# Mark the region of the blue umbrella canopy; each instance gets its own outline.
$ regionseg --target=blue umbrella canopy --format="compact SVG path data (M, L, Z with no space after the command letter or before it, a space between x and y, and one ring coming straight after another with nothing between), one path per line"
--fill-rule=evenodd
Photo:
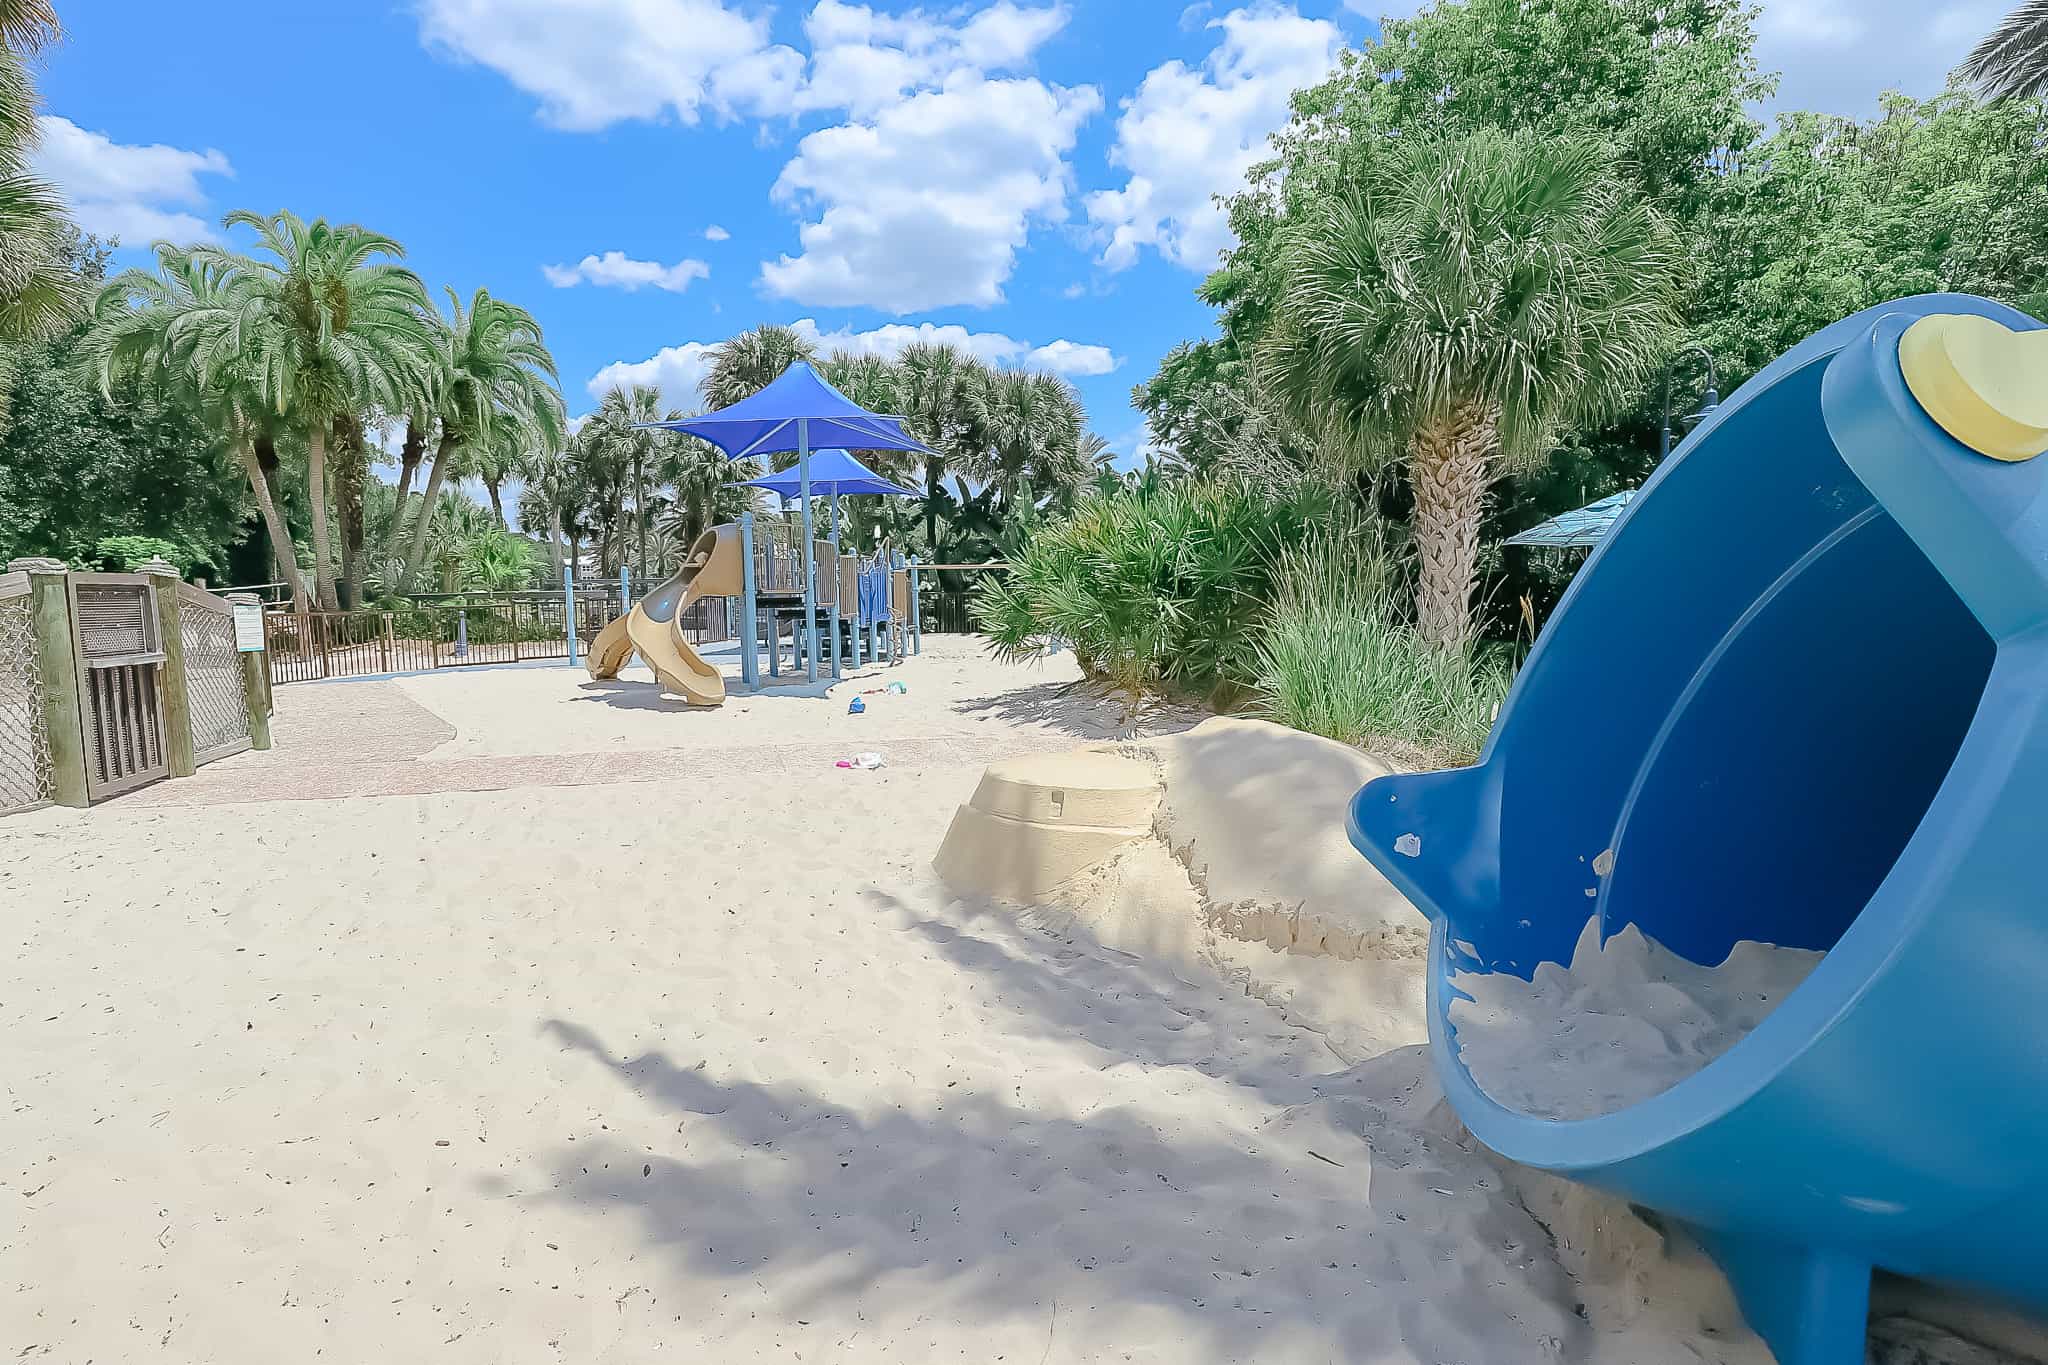
M694 435L715 445L732 458L834 448L897 450L936 454L904 431L903 418L867 412L830 385L809 364L798 362L753 396L711 414L650 425Z
M1554 547L1587 547L1598 543L1635 496L1635 490L1624 490L1587 506L1555 517L1508 539L1506 543L1514 545Z
M917 492L897 485L879 476L845 450L827 449L812 452L810 468L810 488L814 496L875 494L904 497L920 497ZM788 499L802 496L800 470L792 467L763 477L741 482L737 486L766 489Z

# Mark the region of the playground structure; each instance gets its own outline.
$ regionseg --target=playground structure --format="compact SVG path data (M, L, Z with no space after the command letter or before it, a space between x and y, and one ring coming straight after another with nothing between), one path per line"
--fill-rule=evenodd
M865 662L895 662L922 649L916 607L917 565L886 546L867 557L841 553L836 539L814 542L810 559L817 577L808 596L805 591L805 558L801 547L758 536L752 512L737 522L714 527L698 539L678 572L655 584L626 614L608 624L592 643L586 665L593 679L613 679L636 652L652 668L661 687L695 707L716 707L727 698L727 680L687 639L680 623L693 603L711 597L738 598L740 606L738 637L742 683L750 687L762 686L761 650L766 644L768 678L781 676L784 630L789 629L792 672L808 664L814 639L832 678ZM806 601L813 603L811 622L806 622Z
M635 652L652 668L661 686L694 706L717 706L727 695L723 675L705 660L684 637L680 627L682 613L700 597L734 595L743 580L738 529L729 525L711 528L694 544L681 570L658 583L624 615L606 626L592 643L587 666L592 678L612 679Z
M2048 447L2048 329L2020 312L1978 298L1932 295L1849 317L1781 357L1711 415L1644 487L1589 559L1522 670L1481 762L1470 769L1382 778L1357 792L1348 821L1352 843L1432 920L1428 1010L1434 1060L1447 1094L1473 1133L1502 1156L1606 1189L1691 1227L1728 1273L1750 1322L1786 1365L1850 1365L1862 1361L1873 1267L2048 1310L2048 1005L2048 912L2037 855L2048 777L2048 461L2029 459ZM1716 965L1740 939L1827 951L1819 967L1752 1034L1702 1070L1643 1103L1598 1118L1554 1123L1509 1110L1484 1095L1461 1062L1451 1013L1457 972L1531 975L1540 963L1567 963L1590 911L1607 937L1632 924L1689 960Z

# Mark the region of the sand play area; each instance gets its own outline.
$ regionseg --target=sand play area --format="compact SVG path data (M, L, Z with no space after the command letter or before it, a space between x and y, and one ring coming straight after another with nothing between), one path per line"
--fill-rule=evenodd
M967 640L928 638L923 656L849 680L687 712L655 699L641 674L602 685L559 665L279 688L275 751L244 754L84 813L47 809L0 824L6 955L0 966L0 1361L99 1362L1005 1362L1736 1363L1768 1362L1710 1265L1613 1203L1501 1165L1466 1135L1439 1096L1423 1046L1419 920L1343 841L1340 802L1375 766L1359 753L1257 723L1160 714L1126 736L1119 707L1080 692L1070 657L1000 667ZM931 869L942 836L992 760L1108 742L1161 776L1152 834L1032 907L954 894ZM849 718L845 699L894 678L909 688ZM833 766L860 749L885 755L878 772Z

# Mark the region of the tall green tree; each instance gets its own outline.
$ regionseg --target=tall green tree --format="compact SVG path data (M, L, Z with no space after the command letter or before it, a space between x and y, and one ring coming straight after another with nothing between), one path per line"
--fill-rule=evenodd
M249 504L237 496L222 437L191 386L141 365L103 378L99 372L92 330L76 324L56 338L10 344L4 352L19 363L0 367L0 563L20 555L48 555L85 562L96 559L98 543L109 537L141 536L176 544L181 562L210 574L227 572L230 547L241 535ZM89 238L67 243L67 264L86 293L105 280L106 250Z
M452 289L448 292L449 313L443 324L428 331L433 343L431 360L423 371L436 405L439 431L420 510L413 521L404 577L408 585L420 571L444 482L470 445L488 446L507 428L521 432L520 441L530 448L557 446L566 436L566 419L556 381L558 373L539 324L529 311L477 289L466 307Z
M1378 41L1344 52L1328 81L1294 95L1292 119L1274 139L1275 155L1229 203L1239 245L1203 287L1203 297L1223 310L1225 341L1249 353L1272 318L1280 277L1273 259L1282 226L1297 212L1336 192L1358 162L1428 141L1492 130L1597 139L1616 148L1615 175L1659 208L1681 234L1690 235L1721 178L1763 131L1747 110L1775 89L1755 61L1754 11L1746 0L1445 0L1408 19L1386 21Z
M403 411L416 399L431 349L432 333L423 317L429 304L419 277L395 262L404 252L395 240L355 225L303 220L287 211L268 216L245 210L227 214L224 225L254 230L257 252L249 257L215 248L231 289L240 297L237 350L247 355L274 411L292 416L305 442L316 596L322 609L337 609L336 569L329 518L328 455L334 422L374 406Z
M681 412L663 409L660 390L652 386L615 386L602 396L598 412L592 420L591 439L609 444L626 474L619 488L620 497L631 497L636 552L634 557L636 570L643 582L648 581L649 478L670 438L668 434L651 429L647 424L680 418ZM622 525L626 514L621 506L616 516Z
M709 351L710 368L700 385L708 409L720 410L753 395L783 374L793 363L817 361L816 347L791 328L775 325L761 325L738 334Z
M104 398L111 402L121 379L150 384L160 392L179 394L208 430L219 433L243 469L277 563L296 568L296 558L276 479L277 445L289 421L263 383L262 355L253 349L258 333L241 325L249 307L246 276L217 253L159 243L155 271L128 270L107 283L98 297L92 325L81 341L80 356ZM304 585L295 570L289 574L296 611L308 610Z
M938 522L943 502L943 484L951 465L964 471L982 445L974 413L974 392L990 378L987 368L970 355L948 344L920 342L907 346L897 358L898 390L909 432L938 455L923 457L925 492L924 505L927 545L939 545ZM965 487L960 488L960 503L968 501Z
M1281 317L1263 351L1275 383L1339 458L1401 460L1413 491L1419 570L1416 611L1422 635L1443 647L1461 647L1467 639L1487 490L1510 463L1546 453L1564 426L1602 423L1635 399L1680 335L1680 251L1665 221L1618 172L1608 148L1590 140L1486 132L1364 157L1339 191L1292 222L1281 241Z
M82 284L67 260L69 224L59 195L31 171L30 160L37 141L37 96L26 60L60 36L55 8L44 0L0 0L0 341L54 336L79 316L85 302Z
M1927 292L1964 291L2019 302L2048 288L2048 99L2013 99L1985 104L1960 85L1930 100L1886 95L1875 118L1864 120L1811 113L1792 113L1719 184L1707 216L1700 285L1692 303L1698 337L1715 353L1727 378L1738 382L1822 326L1890 299Z
M1991 99L2048 95L2048 0L2026 0L1971 52L1963 67L1963 73Z
M1082 453L1086 420L1077 395L1063 379L1046 372L1007 370L982 374L967 393L968 408L978 428L979 445L968 464L967 473L996 487L1006 513L1033 502L1033 492L1076 486L1094 472Z

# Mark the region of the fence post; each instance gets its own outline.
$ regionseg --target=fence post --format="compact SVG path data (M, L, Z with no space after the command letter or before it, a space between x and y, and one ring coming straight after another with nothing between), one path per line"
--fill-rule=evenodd
M921 655L921 603L919 558L913 555L908 560L909 580L909 608L913 655Z
M265 649L258 651L238 651L251 746L255 750L269 750L272 746L268 692L269 670L266 629L264 638ZM232 607L253 606L262 611L262 600L253 592L230 593L226 598Z
M81 808L88 805L84 722L80 703L76 657L73 650L66 566L58 559L26 558L10 561L7 571L28 573L31 586L31 618L36 644L42 706L52 772L52 797L57 804Z
M160 558L153 558L140 569L150 580L159 632L159 643L165 657L159 671L163 701L164 751L170 778L191 777L196 770L192 739L190 700L177 589L180 581L180 570Z

